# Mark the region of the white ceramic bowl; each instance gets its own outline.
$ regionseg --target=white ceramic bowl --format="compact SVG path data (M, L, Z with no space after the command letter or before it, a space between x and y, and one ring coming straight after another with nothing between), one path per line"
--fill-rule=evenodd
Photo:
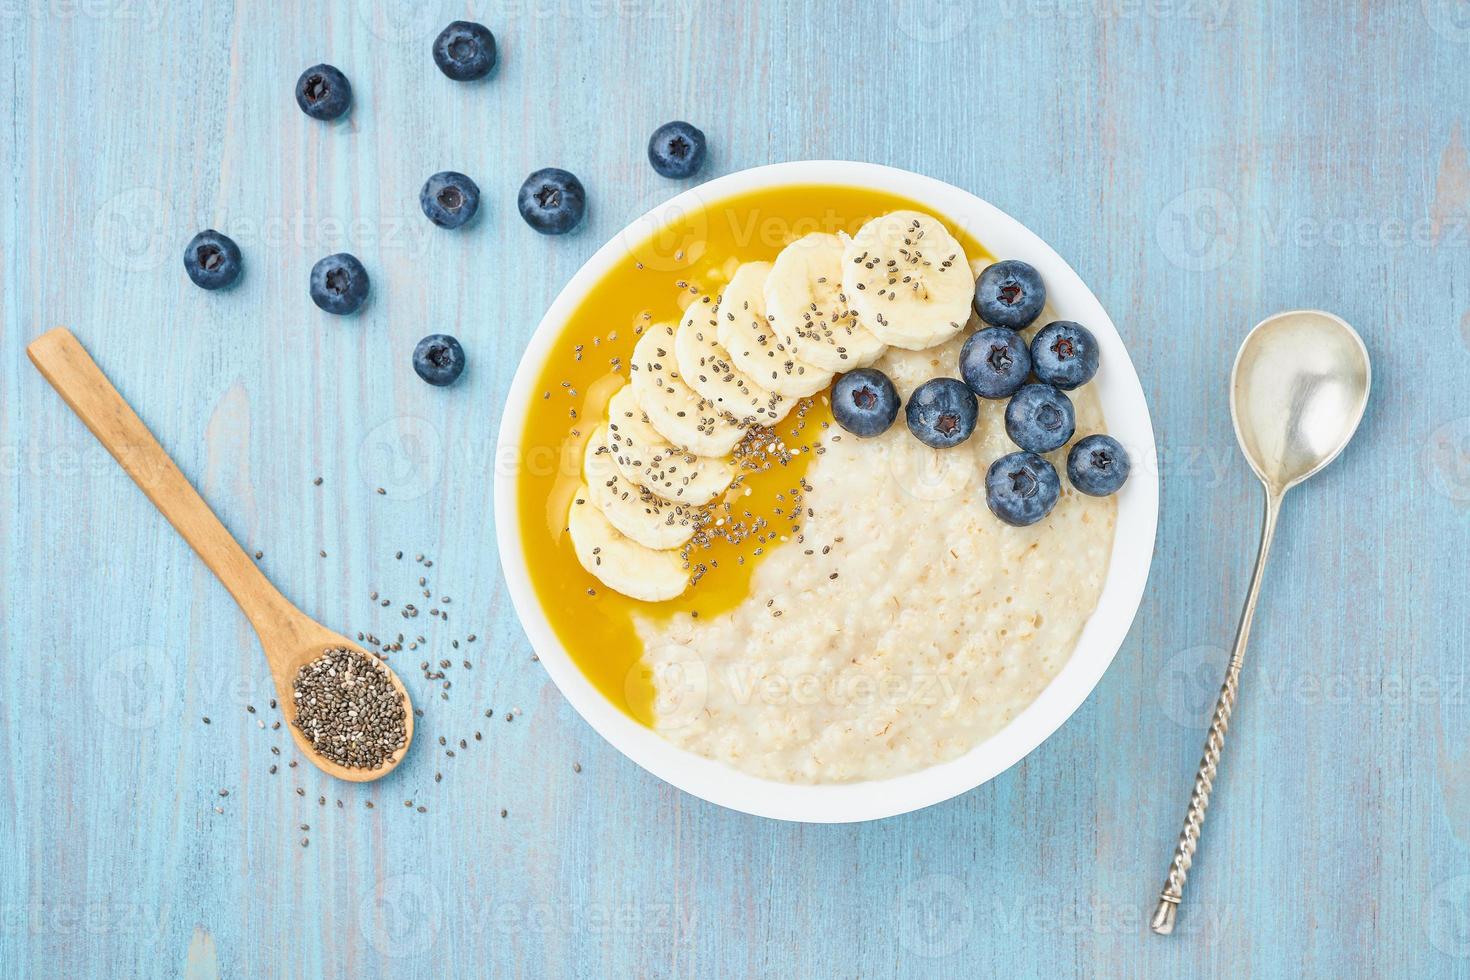
M1129 450L1134 467L1129 481L1120 495L1117 528L1109 569L1097 609L1086 625L1072 657L1037 699L1004 729L957 759L911 774L883 780L831 785L792 785L757 778L673 746L617 709L587 680L556 637L530 584L516 507L517 479L512 467L499 468L495 488L495 516L500 557L512 600L537 655L565 697L595 730L638 765L684 791L722 806L765 817L818 823L860 821L909 812L954 797L989 780L1023 758L1068 719L1094 688L1123 642L1140 603L1152 559L1158 512L1158 483L1154 437L1141 383L1113 324L1092 292L1057 253L1020 223L974 195L932 178L878 165L840 161L805 161L759 167L721 177L689 190L643 216L597 251L560 293L533 334L514 378L502 416L497 459L515 459L528 410L541 403L532 386L556 336L589 290L668 216L687 214L719 200L763 188L796 184L850 185L891 191L931 207L942 219L960 225L998 257L1023 259L1038 269L1047 285L1049 306L1059 317L1083 322L1099 340L1102 366L1095 380L1110 432Z

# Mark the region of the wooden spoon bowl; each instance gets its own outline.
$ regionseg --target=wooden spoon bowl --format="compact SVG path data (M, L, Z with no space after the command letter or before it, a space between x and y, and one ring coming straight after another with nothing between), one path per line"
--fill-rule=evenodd
M395 672L378 658L347 638L326 628L293 608L289 611L295 615L267 631L255 626L271 670L280 706L293 739L301 751L320 769L332 776L349 782L369 782L386 775L401 761L412 741L414 729L414 713L409 695ZM301 728L296 725L297 707L293 694L293 682L301 668L327 651L338 649L355 651L380 666L401 698L404 711L404 744L375 769L346 766L319 754Z
M375 781L393 770L406 754L414 733L414 713L408 693L391 668L353 642L307 617L278 591L243 550L69 330L58 327L36 339L27 349L31 361L236 599L258 636L272 673L279 704L297 747L319 768L330 775L351 782ZM350 649L379 664L402 699L404 715L404 743L375 769L345 766L321 755L298 726L293 684L300 668L330 649Z

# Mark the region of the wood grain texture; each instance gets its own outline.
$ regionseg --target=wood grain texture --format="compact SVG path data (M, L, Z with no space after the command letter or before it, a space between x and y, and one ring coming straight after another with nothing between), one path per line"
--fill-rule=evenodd
M1470 656L1463 556L1470 519L1470 181L1463 88L1470 24L1458 2L996 0L995 4L782 2L165 4L156 0L0 3L0 644L0 975L85 976L1470 976ZM858 158L914 169L971 189L1027 223L1072 263L1114 316L1144 380L1162 452L1163 510L1154 574L1131 638L1084 709L1021 765L958 801L861 827L791 827L725 812L670 790L602 743L562 700L532 657L504 593L487 516L499 408L521 348L561 283L625 221L674 190L642 158L648 132L668 118L691 118L712 136L709 176L787 158ZM368 595L414 601L421 552L453 618L435 625L428 656L456 659L448 701L402 657L403 677L426 712L415 752L381 784L353 788L284 764L291 747L256 724L271 687L256 640L228 596L27 363L25 344L67 323L274 582L310 616L348 631L398 632L405 622ZM1298 305L1331 308L1359 328L1375 360L1375 394L1360 434L1343 458L1287 500L1211 817L1176 937L1146 933L1250 568L1260 493L1234 446L1224 384L1238 340L1264 314ZM593 201L586 228L565 240L536 237L515 216L515 187L544 164L579 173ZM487 84L455 86L431 66L428 43L446 21L471 14L501 41L501 69ZM316 258L346 248L366 262L376 289L362 317L334 320L309 304L306 275ZM463 235L434 230L417 210L418 186L440 168L469 172L486 192L480 221ZM207 225L231 233L245 250L246 277L228 294L196 290L180 268L183 244ZM325 127L302 116L290 94L297 73L322 59L344 68L357 94L349 120ZM472 367L455 388L429 389L408 367L414 341L438 329L463 339Z

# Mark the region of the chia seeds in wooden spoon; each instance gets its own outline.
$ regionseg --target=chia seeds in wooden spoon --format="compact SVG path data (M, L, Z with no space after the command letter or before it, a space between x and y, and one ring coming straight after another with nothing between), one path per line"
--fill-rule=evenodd
M363 653L348 649L330 649L301 667L293 681L293 697L298 711L294 722L320 755L341 765L375 770L406 743L405 712L402 697L392 683L385 668Z

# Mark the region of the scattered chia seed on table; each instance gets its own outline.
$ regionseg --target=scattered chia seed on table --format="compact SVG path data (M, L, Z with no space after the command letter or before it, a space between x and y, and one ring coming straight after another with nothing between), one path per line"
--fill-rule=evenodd
M346 649L330 649L301 668L293 682L293 699L298 707L294 723L322 756L346 767L377 769L406 742L406 715L401 696L391 682L386 669L365 654Z
M360 768L378 768L406 743L407 706L383 670L391 652L423 650L418 656L431 657L430 650L446 641L454 651L477 641L476 633L461 634L459 638L428 636L428 627L411 638L402 632L386 638L365 630L356 634L364 650L328 649L301 669L294 678L292 700L298 710L294 723L321 756L340 764ZM458 667L470 671L474 665L469 659L452 659L441 655L418 663L424 679L439 689L440 700L449 701L449 672ZM429 613L441 626L449 620L447 606L455 602L451 594L442 594L428 574L415 573L409 582L417 581L424 599L439 601ZM474 742L485 742L484 732L474 731L465 736L437 735L445 760L456 760ZM392 608L406 619L416 619L422 611L412 603L386 598L379 587L368 594L374 608ZM247 702L243 712L262 729L279 730L283 721L262 718L266 710ZM431 807L416 800L404 800L405 807L415 814L427 814ZM414 560L424 573L434 567L434 559L419 553ZM290 787L303 802L310 799L308 790L300 786ZM272 777L281 771L276 758L267 769ZM434 771L434 784L442 784L447 771ZM281 746L269 745L269 751L274 758L283 755ZM319 794L317 806L326 809L332 801ZM511 722L519 710L514 708L501 712ZM234 791L216 790L218 803ZM426 717L423 708L415 707L412 714L418 719ZM291 771L299 768L296 758L285 762ZM364 809L376 810L373 800L363 800ZM202 714L200 721L208 727L214 719ZM495 710L485 707L484 718L494 718ZM276 698L270 698L269 710L279 710ZM403 551L394 551L393 558L400 561L406 557ZM345 810L345 800L335 799L336 808ZM222 806L211 806L218 813L225 813ZM303 833L301 847L309 846Z

